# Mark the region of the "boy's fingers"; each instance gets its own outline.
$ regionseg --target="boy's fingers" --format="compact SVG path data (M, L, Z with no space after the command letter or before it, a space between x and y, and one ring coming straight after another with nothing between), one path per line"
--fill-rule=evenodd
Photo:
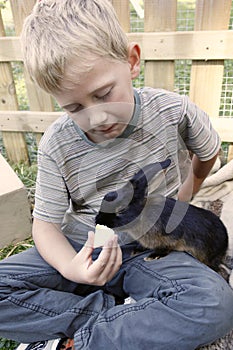
M84 247L91 248L93 249L94 243L94 233L93 231L89 231L88 234L88 238L84 246Z
M92 283L98 285L103 285L112 278L118 270L121 264L122 260L121 254L121 250L117 242L117 235L116 235L105 243L100 253L98 258L93 262L91 256L93 251L94 239L94 235L93 231L88 233L88 238L84 246L81 250L79 254L81 253L83 260L89 261L87 269L91 281L96 281ZM90 264L90 257L92 262Z
M116 251L116 255L114 261L112 259L112 263L110 260L108 275L106 276L108 281L111 280L116 273L119 269L122 263L122 252L120 247L118 246L115 251Z
M106 267L110 257L112 253L112 249L111 245L112 245L110 241L108 242L108 246L103 247L103 248L100 253L97 259L93 262L92 266L92 270L96 272L97 273L101 273L105 268Z
M96 266L99 270L101 272L107 267L109 262L111 256L112 257L114 255L114 251L113 244L112 240L111 240L107 242L102 249L97 260L95 261L96 265Z
M101 272L101 276L104 280L104 278L108 280L117 272L120 266L122 261L121 250L117 243L117 236L116 236L104 246L100 255L96 262L98 262L99 268L100 274Z
M88 238L85 244L81 250L80 250L79 254L82 255L87 258L92 254L94 247L94 232L90 231L88 233Z

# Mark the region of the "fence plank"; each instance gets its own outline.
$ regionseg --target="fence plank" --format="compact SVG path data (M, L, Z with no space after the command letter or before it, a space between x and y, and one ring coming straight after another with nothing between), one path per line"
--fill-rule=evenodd
M145 0L144 5L145 15L145 19L144 28L145 32L151 32L172 31L176 31L176 24L177 2L176 0ZM170 61L164 61L154 62L149 60L145 62L145 85L153 87L159 87L164 88L170 90L174 90L174 62Z
M19 37L1 37L0 40L0 61L2 62L19 61L23 61L22 51L21 48L20 41Z
M49 125L65 112L49 112L27 111L11 111L7 112L3 111L0 111L0 130L5 131L21 131L28 132L43 133L49 126Z
M230 145L229 148L228 153L228 157L227 161L229 162L229 161L233 160L233 145Z
M122 27L125 32L129 32L130 30L130 9L129 0L112 0L113 7L114 7L118 17L120 23Z
M176 32L172 32L132 33L128 34L129 40L138 42L142 50L142 59L149 60L179 60L183 59L200 60L213 60L233 59L233 53L232 47L233 37L233 31L226 30L222 31L194 31L184 32L180 31Z
M16 35L20 35L20 31L21 32L24 20L31 12L33 7L36 2L36 0L10 0L10 3L13 17Z
M12 70L10 63L0 62L0 93L1 99L0 108L5 111L19 108L18 107L17 98L13 77ZM2 137L4 145L6 150L7 156L10 161L17 162L23 161L27 163L29 162L28 151L25 139L24 134L20 133L16 133L2 132ZM0 31L2 35L5 35L4 25L2 19L1 10L0 13Z
M232 134L233 126L233 118L223 117L218 117L214 116L210 118L213 126L218 132L222 140L223 141L233 143L233 132Z
M164 60L162 61L183 59L202 60L206 61L211 60L216 60L233 59L233 53L232 47L233 37L233 31L225 30L219 30L215 31L194 31L184 32L180 31L176 32L159 32L137 33L128 33L129 42L137 41L142 49L141 55L143 60ZM0 38L0 61L6 62L11 61L23 61L23 58L20 45L20 41L18 37L7 37L3 38Z
M41 111L53 111L54 109L52 97L37 86L33 83L29 76L28 72L25 70L24 72L25 80L29 102L30 110ZM25 18L31 13L33 7L37 0L10 0L11 7L13 15L15 26L16 35L20 35ZM41 135L37 138L40 139Z
M191 99L196 103L210 115L214 116L218 115L220 105L220 101L222 86L222 81L224 69L224 61L213 61L201 62L193 61L192 64L191 74L190 95ZM195 30L221 30L228 29L230 14L232 0L196 0L195 25Z

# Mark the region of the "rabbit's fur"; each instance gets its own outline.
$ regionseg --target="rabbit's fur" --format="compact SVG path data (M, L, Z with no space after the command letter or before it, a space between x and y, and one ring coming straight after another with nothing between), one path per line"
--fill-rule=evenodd
M138 241L144 248L155 249L150 257L164 256L173 251L185 251L191 253L195 257L216 271L218 271L228 246L228 236L227 231L223 223L215 214L208 210L194 206L184 202L163 196L156 191L152 194L148 196L148 186L153 177L161 170L167 168L170 164L170 160L165 160L164 162L147 165L132 177L123 187L118 190L107 193L104 197L101 204L100 210L96 217L96 224L102 224L114 229L117 232L126 232L134 239Z

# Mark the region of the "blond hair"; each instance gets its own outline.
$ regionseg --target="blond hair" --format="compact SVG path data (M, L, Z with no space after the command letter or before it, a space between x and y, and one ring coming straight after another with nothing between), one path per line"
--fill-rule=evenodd
M120 25L114 10L109 0L41 0L35 5L31 14L26 19L23 28L21 36L25 65L32 78L41 88L50 93L56 92L60 90L62 80L64 76L66 65L74 59L77 60L79 72L81 73L90 69L94 61L87 57L106 57L123 61L127 60L128 43L127 38Z

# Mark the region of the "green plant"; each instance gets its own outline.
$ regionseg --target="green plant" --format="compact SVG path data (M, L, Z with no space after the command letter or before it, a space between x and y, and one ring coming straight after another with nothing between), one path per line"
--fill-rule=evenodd
M13 164L11 165L13 169L18 176L21 180L27 189L28 193L28 198L31 206L31 210L33 210L34 206L35 194L35 190L37 171L37 164L33 164L29 166L27 164L23 163L16 163L18 164Z
M6 6L6 4L7 0L0 0L0 9L4 9Z
M11 63L15 86L17 97L19 108L19 110L29 110L29 102L27 96L25 81L24 76L23 67L23 63L21 62L16 62L16 61Z
M0 250L0 260L1 260L10 256L21 252L35 245L32 238L30 236L29 238L23 241L19 242L15 244L12 244L1 249Z
M13 169L24 184L28 189L34 187L35 187L36 178L37 172L37 165L35 164L33 164L29 166L24 163L17 163L11 165Z
M17 342L2 338L0 338L0 349L5 350L15 350L18 344Z

